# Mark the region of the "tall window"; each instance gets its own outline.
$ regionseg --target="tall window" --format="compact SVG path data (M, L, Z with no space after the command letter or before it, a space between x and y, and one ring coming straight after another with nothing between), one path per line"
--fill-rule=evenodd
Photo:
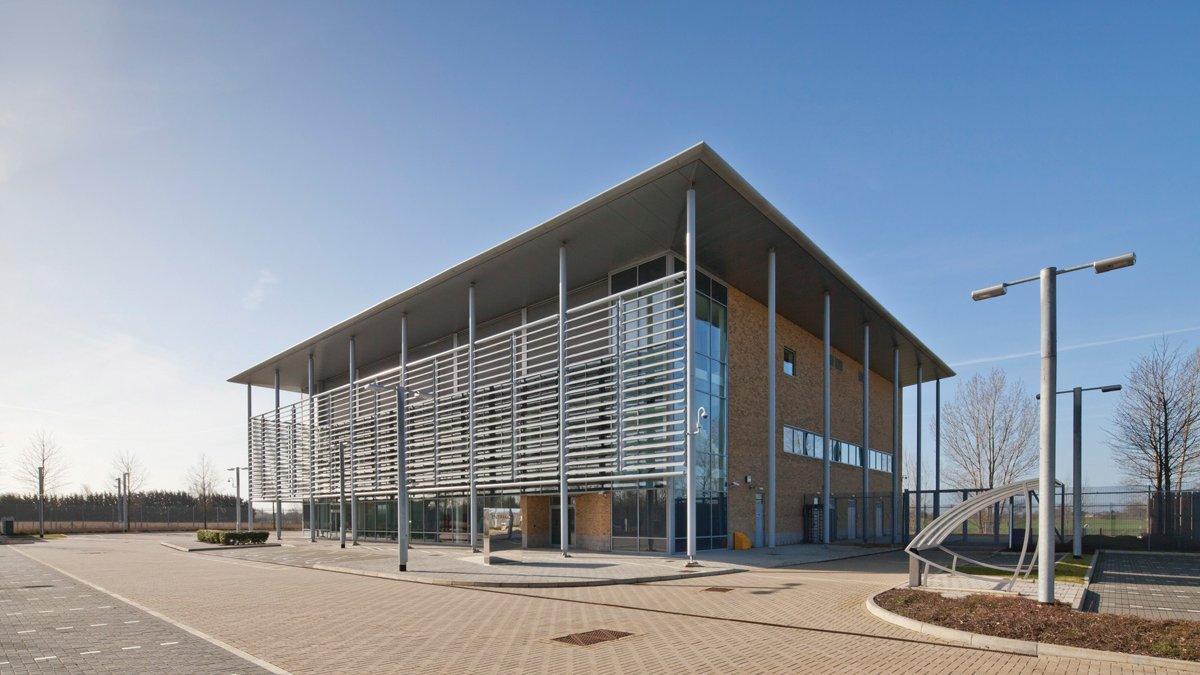
M783 371L786 376L794 376L796 372L796 354L794 350L785 347L783 354Z

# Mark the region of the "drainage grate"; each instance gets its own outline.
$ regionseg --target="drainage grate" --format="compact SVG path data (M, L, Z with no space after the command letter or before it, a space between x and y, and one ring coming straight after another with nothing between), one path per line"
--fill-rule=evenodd
M554 638L554 640L568 644L579 646L586 646L603 642L615 640L631 635L633 633L604 629L598 629L585 632L571 634L560 637Z
M714 592L723 593L732 591L734 589L727 587L710 587L703 589L706 592Z

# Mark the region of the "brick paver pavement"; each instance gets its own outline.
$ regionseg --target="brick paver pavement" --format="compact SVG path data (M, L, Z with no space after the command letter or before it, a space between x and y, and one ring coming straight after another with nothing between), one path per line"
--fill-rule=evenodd
M1200 556L1193 554L1168 554L1106 551L1102 553L1089 586L1089 609L1107 613L1128 614L1157 619L1183 619L1200 620Z
M247 660L139 609L57 572L18 553L15 545L0 546L0 672L22 672L130 673L145 672L234 673L267 672Z
M156 535L76 536L28 547L31 556L75 573L293 672L671 672L1152 672L1144 669L1090 661L1030 657L944 644L877 620L862 608L864 597L904 581L903 557L889 554L785 570L765 570L724 576L631 586L549 589L491 589L433 586L174 551L158 544ZM595 629L626 631L633 635L584 648L553 641L556 636ZM732 588L727 592L707 591L710 586Z

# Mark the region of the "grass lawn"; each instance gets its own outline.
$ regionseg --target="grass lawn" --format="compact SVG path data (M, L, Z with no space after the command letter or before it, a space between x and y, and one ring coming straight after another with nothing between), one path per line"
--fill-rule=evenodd
M1155 620L1132 616L1074 611L1064 604L1045 605L1028 598L987 594L977 594L956 598L947 598L934 592L904 588L890 590L876 596L875 603L889 611L924 622L964 631L1008 638L1151 656L1200 661L1200 621L1178 620Z
M1055 579L1070 582L1082 584L1084 576L1093 559L1093 554L1084 554L1081 558L1075 559L1069 555L1055 565ZM973 565L958 565L957 570L968 574L1003 577L1011 576L1011 574L991 568ZM1030 579L1036 579L1038 575L1036 570L1030 575Z

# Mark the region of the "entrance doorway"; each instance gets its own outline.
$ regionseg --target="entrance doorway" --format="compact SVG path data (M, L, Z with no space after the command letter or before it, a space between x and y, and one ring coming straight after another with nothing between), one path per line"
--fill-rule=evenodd
M560 528L561 518L561 508L557 497L551 497L550 520L550 539L552 547L556 548L561 546L561 532ZM568 496L568 546L574 548L576 544L575 527L575 498Z

